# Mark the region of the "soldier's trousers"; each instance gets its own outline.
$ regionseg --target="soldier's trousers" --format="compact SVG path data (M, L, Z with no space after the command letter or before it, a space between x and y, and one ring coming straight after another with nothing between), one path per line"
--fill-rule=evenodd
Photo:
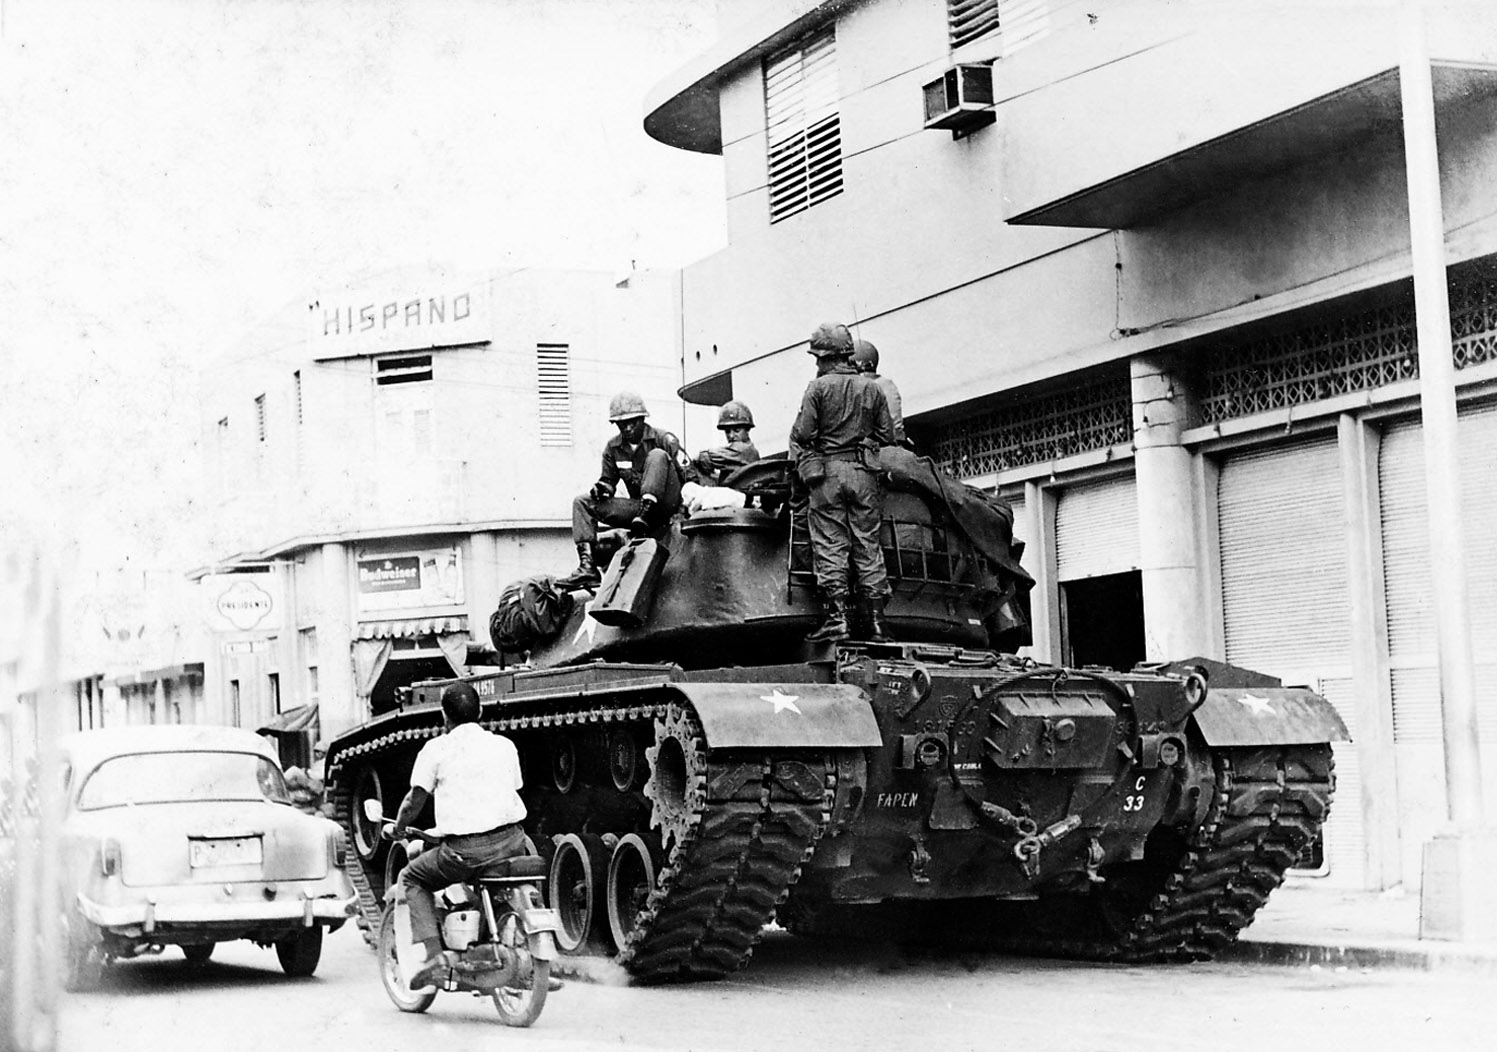
M842 599L848 597L848 567L850 562L860 591L873 598L886 598L891 593L879 537L883 500L883 486L878 475L849 460L829 460L825 463L826 477L809 491L808 524L812 542L814 568L818 584L829 599Z
M641 512L642 500L633 498L607 497L599 499L590 491L574 498L572 518L573 543L594 543L597 538L597 523L602 522L609 526L626 527ZM678 469L664 450L654 449L647 454L640 487L641 495L653 495L656 499L656 515L660 519L650 525L658 527L680 508L682 479Z

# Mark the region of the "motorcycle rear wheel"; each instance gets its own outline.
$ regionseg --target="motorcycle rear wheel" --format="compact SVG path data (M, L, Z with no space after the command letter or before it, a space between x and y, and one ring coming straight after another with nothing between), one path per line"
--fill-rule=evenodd
M435 989L421 993L415 992L407 985L401 972L397 954L397 940L394 917L394 905L389 905L383 912L379 929L376 948L381 980L387 995L400 1011L414 1013L426 1012L438 994Z
M503 914L499 920L499 941L513 956L515 963L515 976L510 986L496 988L491 995L499 1018L508 1026L521 1028L531 1026L539 1016L544 1006L549 989L550 962L531 957L527 935L515 913Z

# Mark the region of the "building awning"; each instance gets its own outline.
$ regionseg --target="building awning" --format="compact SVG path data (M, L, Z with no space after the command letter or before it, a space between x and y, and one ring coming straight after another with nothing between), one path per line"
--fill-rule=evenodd
M318 705L306 705L282 711L256 731L262 734L292 734L316 729L318 724Z
M172 681L183 679L190 681L202 681L204 666L202 662L186 662L153 669L126 673L106 678L103 682L116 686L149 685L161 681Z
M378 639L412 638L431 635L444 635L468 631L467 616L449 616L451 617L400 619L359 623L354 638L359 640Z
M1140 227L1206 198L1318 158L1334 155L1383 129L1393 134L1401 127L1400 79L1397 68L1383 71L1200 144L1160 156L1152 162L1058 197L1033 203L1008 219L1011 224L1113 229ZM1434 62L1431 67L1436 105L1441 117L1451 107L1497 93L1497 69Z

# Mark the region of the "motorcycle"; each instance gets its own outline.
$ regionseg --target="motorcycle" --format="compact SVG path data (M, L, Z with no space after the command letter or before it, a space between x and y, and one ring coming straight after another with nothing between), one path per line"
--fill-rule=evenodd
M391 1000L402 1012L425 1012L440 991L472 992L475 996L490 995L501 1020L511 1027L529 1027L540 1015L549 989L551 963L557 955L555 934L561 925L556 911L545 906L542 890L548 866L540 856L529 854L508 859L498 865L494 873L443 889L436 896L440 935L451 966L440 987L412 990L408 981L422 963L415 959L404 887L398 879L390 881L378 934L377 949L382 984ZM364 801L365 818L379 826L381 836L393 839L394 824L384 817L378 800ZM408 830L405 839L412 858L426 845L439 845L441 838L419 830Z

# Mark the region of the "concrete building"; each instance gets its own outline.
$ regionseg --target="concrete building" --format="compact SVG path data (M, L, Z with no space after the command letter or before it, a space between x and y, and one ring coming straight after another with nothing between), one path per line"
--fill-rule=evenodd
M577 563L570 535L571 499L597 478L602 445L614 430L607 418L607 399L621 388L640 392L651 409L651 424L682 434L711 434L711 410L684 407L675 394L682 381L677 274L519 270L469 275L414 268L320 294L255 332L209 376L207 431L219 562L198 574L203 609L216 640L205 660L206 705L213 721L258 728L316 705L318 732L325 738L392 706L396 686L464 669L468 643L488 644L488 619L506 582L535 573L567 574Z
M1397 12L1385 5L926 0L794 0L763 5L647 99L645 129L664 144L724 158L730 246L682 274L686 397L709 404L744 397L755 407L761 449L781 448L811 366L804 341L820 320L845 320L880 348L918 447L961 477L1011 497L1034 577L1035 657L1076 664L1215 656L1315 688L1337 704L1356 741L1337 750L1338 798L1318 866L1334 881L1375 888L1420 880L1420 850L1444 817L1440 668L1433 631L1409 205ZM1427 28L1452 331L1470 618L1482 736L1497 742L1497 553L1481 541L1497 496L1497 218L1497 13L1475 5L1430 10Z

